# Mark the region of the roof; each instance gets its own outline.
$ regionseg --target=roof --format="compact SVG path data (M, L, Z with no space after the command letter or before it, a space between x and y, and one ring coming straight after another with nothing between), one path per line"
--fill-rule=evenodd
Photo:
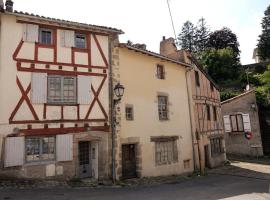
M129 45L125 43L121 43L120 42L119 47L126 48L130 50L131 50L142 53L143 54L144 54L158 58L177 64L182 65L186 67L192 67L191 65L183 62L178 61L174 59L168 57L145 49L143 49Z
M42 16L36 14L19 11L14 10L16 11L10 12L5 10L4 13L6 14L13 15L21 17L25 17L38 20L44 20L51 23L59 23L63 25L72 26L76 26L79 28L94 29L98 31L110 32L111 33L122 34L124 33L122 30L110 27L94 25L90 24L76 22L60 19L53 18Z
M251 90L246 92L232 98L226 100L220 103L223 104L229 103L237 99L247 95L256 91L253 89Z
M216 82L212 79L212 78L203 68L199 63L195 57L191 54L189 55L191 56L189 56L191 60L197 67L207 78L218 90L220 89Z

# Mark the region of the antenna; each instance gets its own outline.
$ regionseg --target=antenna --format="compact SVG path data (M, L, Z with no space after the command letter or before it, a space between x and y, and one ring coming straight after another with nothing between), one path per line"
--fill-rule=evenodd
M167 0L167 3L170 15L172 26L175 38L176 41L177 37L176 39L176 33L174 24L172 14L170 7L169 0Z

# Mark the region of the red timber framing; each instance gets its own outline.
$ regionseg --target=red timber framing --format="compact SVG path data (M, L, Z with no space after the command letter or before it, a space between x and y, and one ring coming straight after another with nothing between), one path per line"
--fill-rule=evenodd
M26 89L24 89L19 78L17 76L16 81L17 85L22 95L11 114L9 121L10 124L44 124L44 126L48 127L48 123L60 123L62 126L58 129L51 129L47 128L41 129L33 129L21 130L21 134L31 134L35 133L46 134L77 132L85 131L85 128L76 126L71 128L63 128L63 123L77 123L100 122L104 122L105 125L108 120L108 116L99 98L100 93L107 78L107 74L109 63L105 55L97 38L97 35L104 35L85 31L77 31L86 35L86 48L84 49L74 48L76 47L71 48L71 63L63 63L57 61L57 29L62 29L60 27L43 25L39 27L50 28L53 32L53 41L52 45L44 45L37 42L35 43L34 54L34 59L30 59L18 58L19 52L20 52L25 41L21 40L13 54L13 59L16 63L17 71L20 72L34 73L32 72L58 75L73 76L82 75L96 77L101 77L101 84L96 89L91 85L91 89L93 97L93 101L89 103L89 107L85 116L81 118L80 115L80 104L70 104L72 105L64 104L61 105L57 104L43 104L43 119L39 118L29 98L31 87L31 81ZM33 116L33 119L29 120L14 120L15 115L25 101ZM91 42L95 43L104 63L104 66L96 66L92 65L91 48ZM47 119L47 108L52 106L61 107L61 118L56 120ZM42 48L53 49L53 61L45 61L39 60L39 49ZM76 119L65 119L64 108L69 106L76 107L77 116ZM80 52L88 54L88 64L76 64L75 59L75 52ZM99 107L105 118L97 119L93 118L89 119L91 113L96 103ZM90 127L91 130L108 130L107 126L103 126L101 127ZM93 73L91 69L99 69L103 71L99 72ZM70 67L72 70L63 71L63 67ZM80 70L78 70L81 68L87 68L89 72ZM58 69L50 69L52 66L58 66ZM29 22L24 22L16 21L19 23L27 23ZM44 64L43 68L39 67ZM69 29L67 28L62 28L63 29Z

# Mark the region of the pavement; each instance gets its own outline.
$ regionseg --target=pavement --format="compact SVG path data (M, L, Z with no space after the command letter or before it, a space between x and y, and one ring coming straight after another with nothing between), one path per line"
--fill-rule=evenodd
M232 200L270 200L269 189L269 185L270 181L229 175L210 174L210 175L203 177L194 177L189 179L177 181L165 184L144 186L115 188L111 187L97 188L84 188L80 187L72 188L62 188L40 189L0 189L0 200L76 200L122 200L126 199L131 200L145 200L143 199L152 200L176 200L180 199L187 200L217 200L221 199Z

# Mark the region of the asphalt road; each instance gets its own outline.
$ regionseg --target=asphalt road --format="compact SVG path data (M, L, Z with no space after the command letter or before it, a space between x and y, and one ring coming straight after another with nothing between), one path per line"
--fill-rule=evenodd
M4 189L0 190L0 200L145 200L183 200L209 200L226 199L239 200L261 200L270 199L270 195L266 194L269 192L269 181L256 179L225 175L208 175L210 176L194 178L176 183L150 186L127 188L110 188L90 189L86 188L62 189L36 189L28 190Z

